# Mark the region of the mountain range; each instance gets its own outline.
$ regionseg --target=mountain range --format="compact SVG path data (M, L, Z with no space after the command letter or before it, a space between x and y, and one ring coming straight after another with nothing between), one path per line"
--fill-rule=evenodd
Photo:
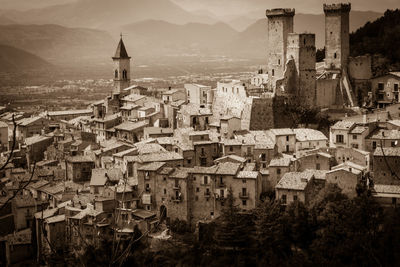
M36 55L53 64L74 66L81 65L89 66L93 64L100 65L109 64L121 31L129 53L138 64L161 58L196 57L229 57L252 60L266 57L268 26L263 11L249 13L244 16L230 16L220 17L206 10L187 11L169 0L76 0L57 0L58 5L26 10L0 10L0 44L14 47ZM322 47L324 43L324 15L296 14L295 19L295 32L312 32L316 34L317 47ZM353 31L366 23L379 17L381 13L352 11L350 28ZM49 3L49 0L40 0L44 3Z

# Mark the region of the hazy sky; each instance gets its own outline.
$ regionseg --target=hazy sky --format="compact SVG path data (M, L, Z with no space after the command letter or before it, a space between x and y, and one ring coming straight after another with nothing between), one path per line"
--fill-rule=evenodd
M258 9L262 9L282 7L295 7L297 12L306 13L323 13L322 8L323 3L329 3L352 2L352 9L364 11L377 11L382 12L388 9L400 8L400 0L356 0L348 1L326 0L171 0L189 10L206 9L218 15L239 14L249 11L253 11Z
M297 13L322 13L322 7L323 3L343 2L337 0L168 0L178 4L188 10L199 10L197 9L207 10L219 16L235 14L244 14L247 12L258 10L264 10L268 8L285 7L292 7L296 8ZM61 4L77 1L89 1L87 0L0 0L0 9L17 9L21 10L25 9L45 7L50 5ZM388 9L400 8L400 0L353 0L344 2L351 2L353 10L369 11L367 10L383 12ZM114 4L119 0L109 0L110 4ZM131 0L133 3L137 0ZM153 8L157 8L156 4ZM155 0L147 0L150 1L157 1Z

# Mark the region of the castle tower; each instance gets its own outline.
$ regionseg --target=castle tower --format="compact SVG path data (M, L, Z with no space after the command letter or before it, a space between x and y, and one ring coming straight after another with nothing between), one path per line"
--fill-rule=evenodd
M335 69L340 70L347 67L348 58L350 53L349 42L349 13L351 9L351 4L344 4L324 4L325 22L325 68L329 70Z
M296 68L296 80L295 91L291 92L296 99L301 101L301 103L306 105L311 106L315 105L316 95L316 55L315 38L315 34L303 33L302 34L290 33L287 40L287 58L294 60Z
M130 61L131 57L128 56L125 46L122 39L122 35L121 34L121 38L114 56L112 58L114 62L114 86L113 93L122 93L124 89L130 86Z
M266 15L268 19L268 72L270 84L271 88L275 88L275 81L283 77L286 62L287 40L288 34L293 32L293 18L295 14L295 9L281 9L276 9L266 10Z

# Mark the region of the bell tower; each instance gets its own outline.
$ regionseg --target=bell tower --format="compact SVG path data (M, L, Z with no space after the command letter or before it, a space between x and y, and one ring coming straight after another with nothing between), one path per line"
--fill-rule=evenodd
M114 57L112 57L112 58L114 62L114 84L113 93L122 93L124 89L129 87L130 85L130 61L131 57L128 56L124 43L122 39L122 34L116 51Z

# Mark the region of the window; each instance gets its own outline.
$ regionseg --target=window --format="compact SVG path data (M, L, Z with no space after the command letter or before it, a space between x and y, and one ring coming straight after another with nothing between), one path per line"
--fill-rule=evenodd
M293 197L293 201L297 201L298 199L297 195L294 195Z
M200 161L200 165L202 166L206 166L207 164L207 158L201 158Z
M119 78L118 77L118 70L115 70L115 79Z
M201 154L204 155L204 148L201 148Z
M344 136L342 135L336 135L336 143L344 143Z
M286 136L286 140L288 143L289 139L289 136Z
M220 197L223 198L224 198L224 192L225 192L222 188L220 191Z
M261 155L261 161L266 161L266 155L267 154L263 153Z
M164 187L163 193L164 191L164 196L167 192L167 191Z
M399 91L399 84L394 84L394 91Z
M197 196L195 196L195 200L198 201L199 199L199 197Z
M337 57L337 53L335 51L334 56L335 60Z
M378 90L384 90L384 83L380 83L382 82L378 83Z
M198 186L196 189L196 192L199 192L200 190L200 188Z
M242 179L242 183L246 183L246 179Z
M281 169L279 167L277 170L277 174L280 175L281 173Z
M242 188L242 196L247 196L247 188Z
M290 148L289 149L289 145L286 145L286 152L289 152Z
M204 184L208 184L208 176L204 176L204 181L203 179L204 183Z
M274 69L272 69L272 76L274 76L275 72L274 73Z
M372 144L372 148L375 149L376 149L377 146L376 141L373 141Z
M229 149L231 153L233 150L233 146L230 146Z
M286 195L282 195L281 199L283 204L286 204L287 202L287 198L286 200L287 196Z
M396 142L394 141L391 142L391 147L395 147L396 146Z
M278 65L282 64L281 63L281 60L279 58L278 60Z
M316 166L316 170L320 170L320 163L317 163Z
M191 159L187 159L187 163L190 164L191 164Z
M396 205L397 201L397 199L396 198L392 198L392 204L395 205Z
M247 201L246 200L242 200L242 205L245 206L247 205Z
M356 140L357 139L357 135L353 135L353 140Z

